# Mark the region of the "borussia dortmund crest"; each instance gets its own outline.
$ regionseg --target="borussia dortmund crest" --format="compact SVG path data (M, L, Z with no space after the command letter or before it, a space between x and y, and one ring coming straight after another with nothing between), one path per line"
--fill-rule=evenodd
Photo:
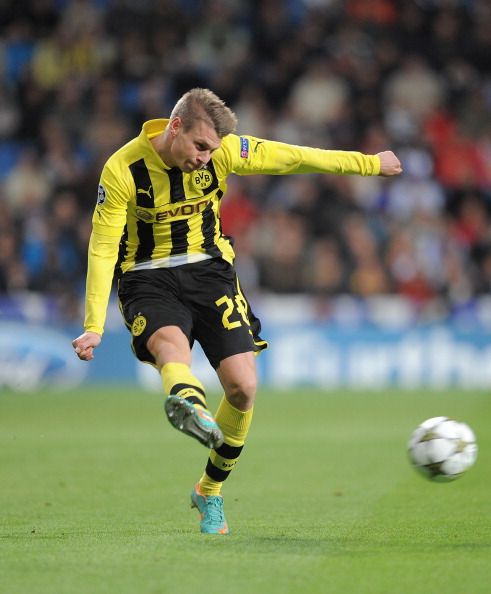
M211 186L213 179L213 175L209 170L205 169L200 169L193 172L192 175L193 184L197 189L204 190Z
M146 328L147 322L146 318L142 315L140 314L134 319L131 330L133 336L140 336Z

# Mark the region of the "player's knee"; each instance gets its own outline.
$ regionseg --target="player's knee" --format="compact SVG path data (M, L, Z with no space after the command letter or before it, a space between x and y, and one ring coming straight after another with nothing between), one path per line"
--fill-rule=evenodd
M253 406L257 388L257 382L255 377L247 377L233 382L228 386L227 393L227 398L234 407L240 410L248 410Z

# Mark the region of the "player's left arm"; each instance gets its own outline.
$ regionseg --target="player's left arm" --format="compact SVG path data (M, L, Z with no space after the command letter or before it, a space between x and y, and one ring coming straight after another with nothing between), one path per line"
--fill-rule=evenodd
M402 171L400 161L392 151L386 151L373 155L368 155L355 151L328 150L294 145L248 136L239 136L231 134L224 138L220 150L225 158L229 171L241 175L263 174L280 175L310 173L328 173L340 175L351 175L374 176L378 175L389 176L398 175Z

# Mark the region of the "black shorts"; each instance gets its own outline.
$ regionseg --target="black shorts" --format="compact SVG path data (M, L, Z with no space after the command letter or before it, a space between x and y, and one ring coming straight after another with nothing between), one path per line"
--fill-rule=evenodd
M232 355L244 352L258 352L268 347L267 343L258 336L261 328L259 319L254 316L247 301L242 292L235 270L228 262L218 258L197 263L168 268L134 271L123 274L119 281L118 294L121 309L126 325L132 334L132 349L139 360L154 364L155 360L146 345L149 338L159 328L167 326L178 326L188 338L191 348L194 340L198 341L212 366L216 369L222 360Z

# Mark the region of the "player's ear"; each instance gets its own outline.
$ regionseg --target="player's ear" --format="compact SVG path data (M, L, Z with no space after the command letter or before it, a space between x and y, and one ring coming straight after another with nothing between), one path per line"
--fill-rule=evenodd
M169 128L172 138L175 138L182 127L182 120L179 116L175 116L177 117L172 118L169 123Z

